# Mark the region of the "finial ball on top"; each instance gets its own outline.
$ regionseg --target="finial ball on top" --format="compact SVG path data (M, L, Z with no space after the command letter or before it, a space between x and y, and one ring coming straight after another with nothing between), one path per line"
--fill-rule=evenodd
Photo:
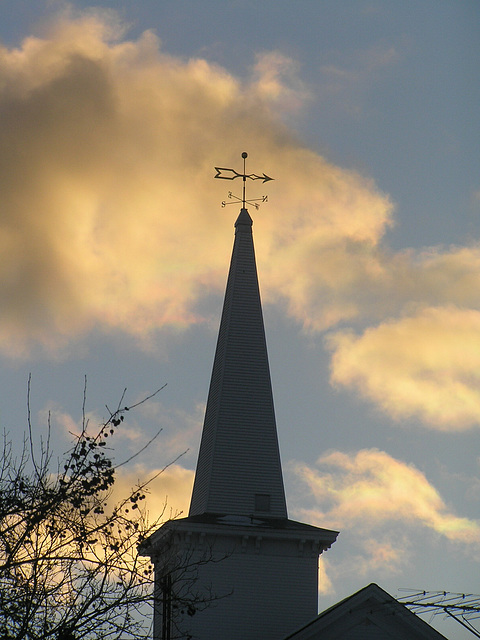
M244 158L244 159L248 157L248 156L247 152L243 152L242 154L242 158Z

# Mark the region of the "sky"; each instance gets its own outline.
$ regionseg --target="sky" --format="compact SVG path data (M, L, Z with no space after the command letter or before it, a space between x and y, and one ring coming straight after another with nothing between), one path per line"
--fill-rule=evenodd
M0 16L0 425L18 445L26 426L27 380L31 372L31 405L36 441L45 433L49 412L56 450L61 455L81 423L84 381L87 377L87 412L93 424L103 419L127 389L125 402L132 403L166 384L159 394L128 417L111 452L118 460L139 449L161 428L163 433L118 478L121 487L147 476L187 451L153 484L148 505L154 515L166 501L172 513L188 509L238 207L220 205L240 185L213 179L216 166L242 169L241 152L248 151L247 171L272 176L275 181L249 183L249 197L269 197L252 215L289 517L342 532L320 563L320 611L373 581L398 598L406 588L480 594L480 167L478 113L480 105L480 5L475 0L319 0L243 2L129 0L67 3L54 0L1 0ZM451 640L472 637L459 624L438 617L430 622Z

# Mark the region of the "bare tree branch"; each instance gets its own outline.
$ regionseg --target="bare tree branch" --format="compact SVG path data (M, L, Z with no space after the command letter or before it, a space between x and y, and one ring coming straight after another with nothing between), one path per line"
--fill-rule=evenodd
M149 559L138 556L137 545L159 527L160 519L149 523L144 501L148 485L177 458L152 477L139 483L117 503L111 504L116 470L137 457L158 437L160 431L138 452L115 467L107 452L106 439L114 435L125 414L158 394L162 389L129 406L125 405L125 389L117 407L94 432L90 433L86 410L87 380L84 385L80 434L74 435L71 449L53 467L49 418L46 439L35 446L31 410L31 376L29 376L27 395L27 434L21 454L15 459L11 441L5 432L3 439L3 456L0 465L0 637L21 640L58 640L147 638L151 631L153 589L152 566Z

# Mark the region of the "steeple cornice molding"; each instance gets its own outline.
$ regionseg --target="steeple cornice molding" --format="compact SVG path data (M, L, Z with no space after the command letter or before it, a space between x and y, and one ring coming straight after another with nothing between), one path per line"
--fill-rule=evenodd
M218 521L223 517L219 516L208 521L191 517L169 521L154 534L150 537L149 542L152 548L156 548L167 535L182 534L188 537L195 535L201 536L213 540L219 538L244 538L268 540L283 540L291 542L296 541L298 545L299 551L304 551L307 545L318 555L330 548L338 536L338 532L297 522L293 520L266 522L264 526L257 524L233 524L227 520L223 523Z

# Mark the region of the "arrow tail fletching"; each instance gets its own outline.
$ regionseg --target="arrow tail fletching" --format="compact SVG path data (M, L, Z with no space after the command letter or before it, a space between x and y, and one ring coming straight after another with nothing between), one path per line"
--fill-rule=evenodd
M233 180L238 177L239 177L243 176L237 172L233 169L229 168L215 167L215 169L217 172L214 178L224 179L229 180ZM232 175L222 175L222 172L227 173L234 174Z

